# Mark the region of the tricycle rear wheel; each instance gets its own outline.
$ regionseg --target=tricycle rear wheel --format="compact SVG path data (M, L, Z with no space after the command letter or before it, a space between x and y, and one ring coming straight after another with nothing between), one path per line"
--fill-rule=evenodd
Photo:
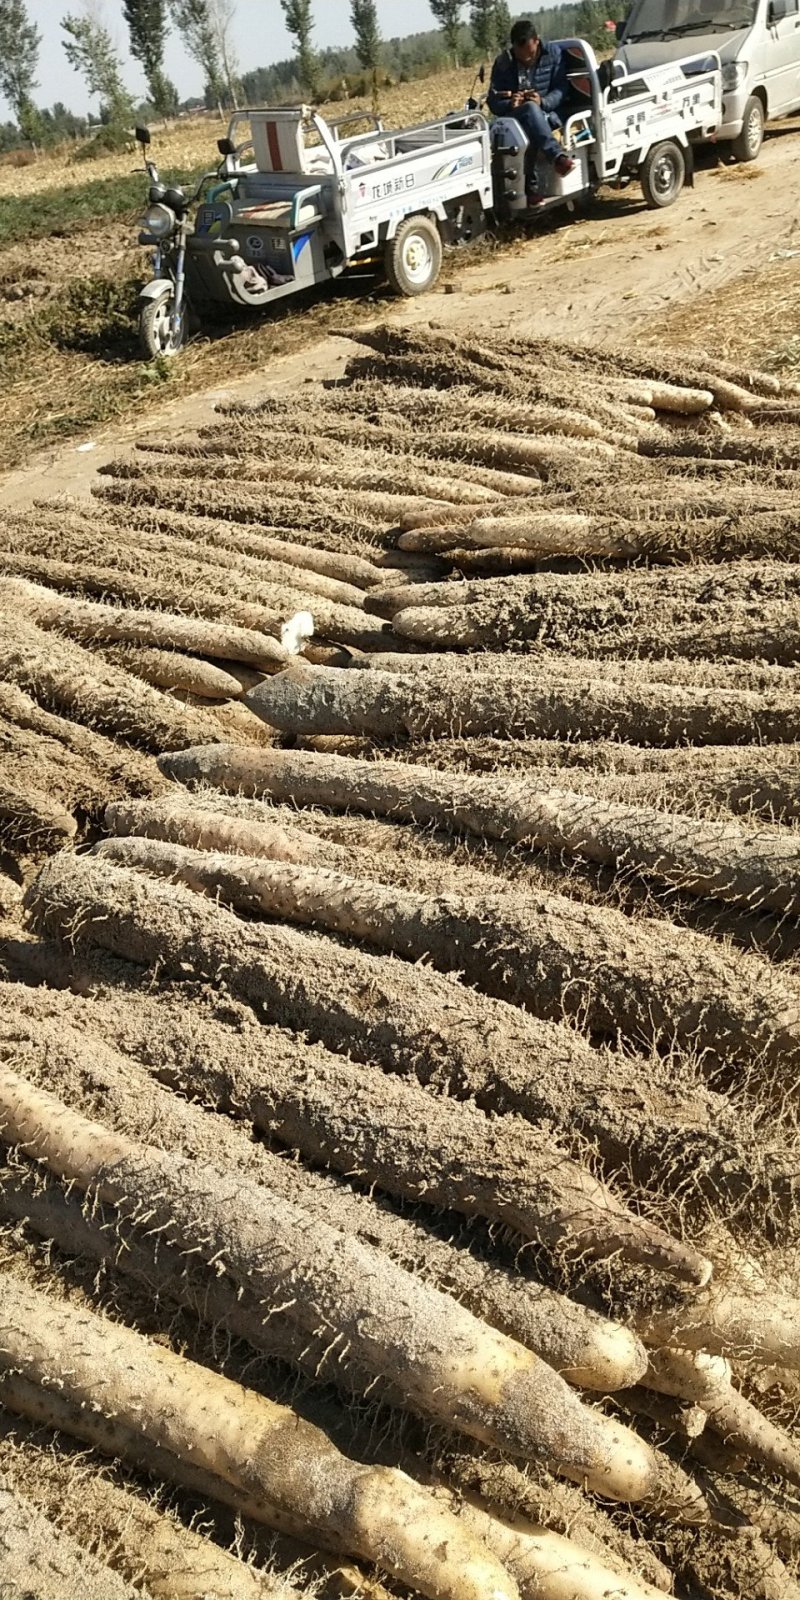
M640 182L648 208L663 208L673 204L683 189L686 176L686 157L680 145L671 139L655 145L647 154L640 170Z
M443 256L442 240L436 223L424 215L413 215L404 221L386 248L386 270L388 279L396 292L406 297L418 296L430 290L439 279Z
M143 353L147 359L165 358L170 359L176 356L185 344L187 333L187 318L185 302L182 308L177 329L172 327L172 318L174 302L174 291L169 289L156 298L147 300L142 304L139 320L139 337Z

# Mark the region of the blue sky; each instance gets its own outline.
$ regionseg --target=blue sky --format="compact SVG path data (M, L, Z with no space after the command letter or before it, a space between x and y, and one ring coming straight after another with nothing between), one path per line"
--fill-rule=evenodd
M67 63L62 46L61 18L69 12L80 13L84 8L83 0L27 0L28 12L42 33L37 100L46 106L59 99L79 114L98 107L90 101L82 80ZM236 35L240 66L245 70L285 58L292 53L279 0L237 0ZM418 31L434 26L427 0L377 0L382 30L387 37ZM316 0L316 43L321 46L343 44L351 40L350 0ZM144 94L143 73L127 53L127 32L119 0L91 0L93 9L101 15L126 61L126 80L134 93ZM183 97L202 92L202 73L186 56L173 32L167 45L167 69ZM8 112L1 99L2 115Z

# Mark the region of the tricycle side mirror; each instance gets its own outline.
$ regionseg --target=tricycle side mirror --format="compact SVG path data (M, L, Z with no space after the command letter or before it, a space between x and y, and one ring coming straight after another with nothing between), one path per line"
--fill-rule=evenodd
M137 126L135 130L135 137L137 142L146 148L151 142L151 135L149 129L143 126Z
M226 157L232 156L236 154L236 147L232 141L226 137L222 137L217 142L217 147L221 156Z
M624 19L616 21L614 32L615 32L615 38L618 43L621 42L624 34L626 24Z

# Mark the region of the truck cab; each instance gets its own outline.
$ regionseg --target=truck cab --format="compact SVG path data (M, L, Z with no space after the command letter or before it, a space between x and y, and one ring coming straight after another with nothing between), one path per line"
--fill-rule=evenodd
M624 22L618 26L618 58L630 72L667 64L690 52L715 52L721 60L723 94L722 121L716 136L719 141L730 141L738 161L753 161L759 153L766 121L800 110L800 0L635 0Z

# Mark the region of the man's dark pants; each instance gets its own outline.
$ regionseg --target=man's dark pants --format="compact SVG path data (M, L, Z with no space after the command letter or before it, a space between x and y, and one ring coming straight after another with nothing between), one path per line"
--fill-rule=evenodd
M531 146L529 169L529 176L532 176L536 153L541 150L549 160L554 160L562 152L562 147L554 137L553 127L561 127L560 118L554 113L547 113L536 102L526 101L509 114L520 123L529 139Z

